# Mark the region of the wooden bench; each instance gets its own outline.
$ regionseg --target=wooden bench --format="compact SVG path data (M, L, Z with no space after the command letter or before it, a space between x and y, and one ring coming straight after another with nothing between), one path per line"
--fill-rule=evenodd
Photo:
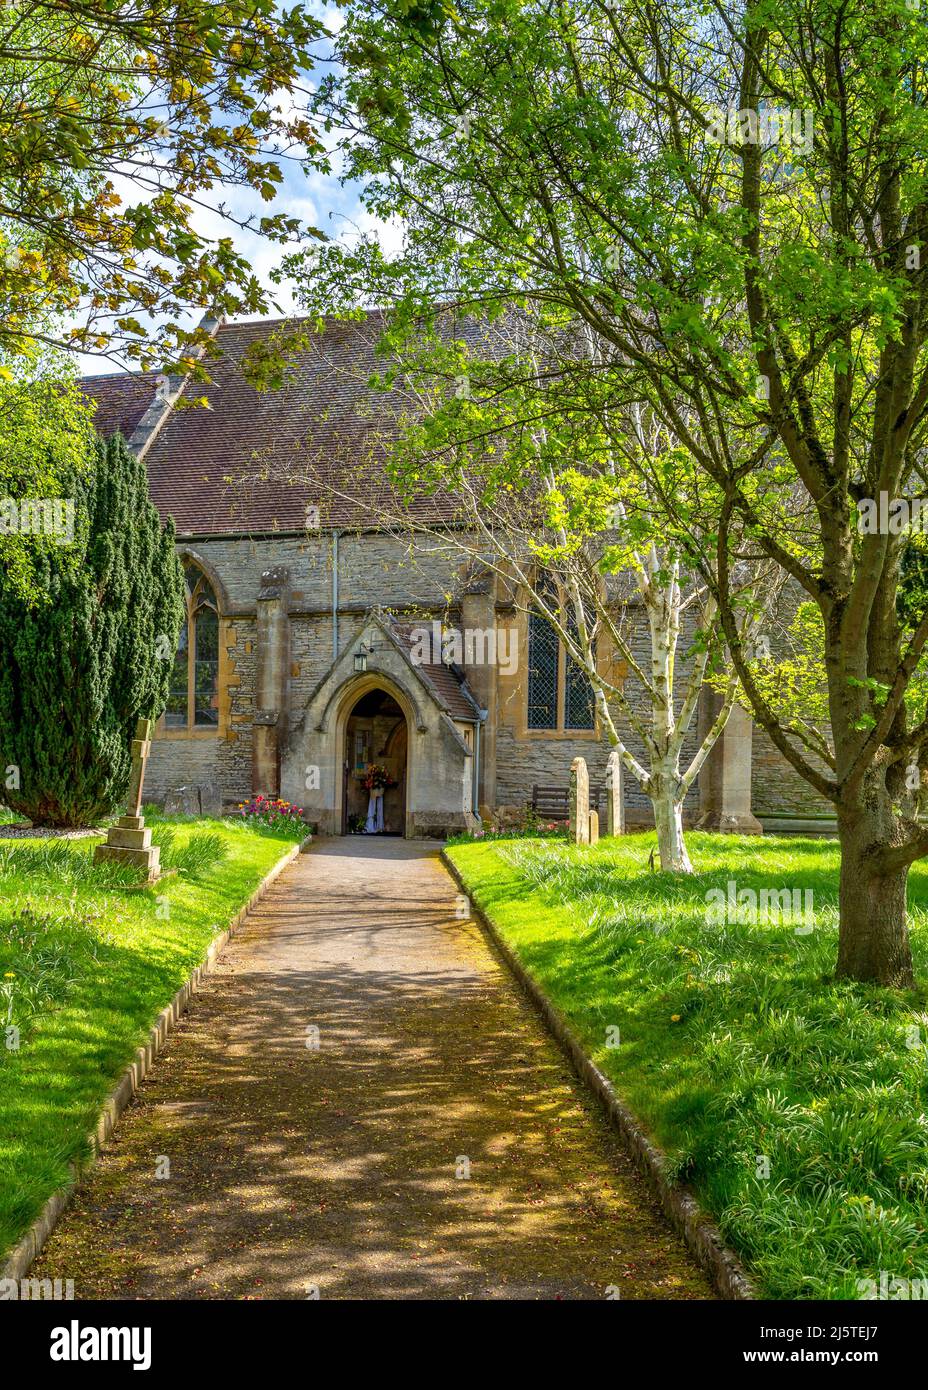
M565 787L535 784L532 791L531 810L542 819L553 821L567 821L569 817L569 788ZM599 811L603 810L603 787L591 785L589 796L590 809Z

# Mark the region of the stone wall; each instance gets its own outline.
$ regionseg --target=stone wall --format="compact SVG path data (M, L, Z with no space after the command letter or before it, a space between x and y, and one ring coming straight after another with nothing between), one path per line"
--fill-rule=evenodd
M226 538L178 543L181 551L200 561L215 581L222 614L219 732L155 736L145 787L145 798L159 802L172 787L199 782L219 783L226 804L235 804L251 795L257 666L257 611L263 573L281 565L289 571L289 659L281 705L285 713L278 740L285 748L310 699L333 663L332 567L333 539L329 533L302 537ZM609 747L605 737L585 732L546 733L526 730L527 639L524 618L511 605L497 604L490 591L463 598L464 556L457 546L371 534L339 538L338 651L342 655L356 644L368 609L375 606L478 626L518 626L520 663L513 676L478 669L468 674L476 697L491 711L483 739L488 775L482 790L483 806L521 808L530 802L534 784L567 786L571 761L581 755L588 761L591 785L603 784ZM829 806L789 767L765 736L754 730L752 788L755 812L827 812ZM651 805L633 777L624 773L624 796L630 826L649 822ZM649 635L643 609L631 604L627 610L637 660L650 667ZM625 679L628 696L643 716L648 712L644 694L604 646L601 660L616 679ZM696 721L684 749L684 767L696 750ZM688 820L698 813L699 789L694 788L687 801ZM301 790L291 763L291 791ZM641 756L636 738L628 734L629 747ZM683 633L679 651L685 652L689 635ZM678 688L686 670L678 669Z
M782 755L762 729L755 725L752 742L752 801L755 815L834 816L834 805L818 793ZM789 581L771 606L769 617L769 644L772 652L777 658L794 654L788 634L798 605L808 602L808 597L794 581ZM834 774L806 749L800 748L802 756L830 778Z
M518 738L512 729L501 725L497 735L497 806L509 809L523 808L531 802L533 785L556 785L567 789L571 762L577 756L583 757L587 762L591 787L605 787L606 764L611 748L606 738L591 740L561 736L527 740ZM651 803L633 776L623 768L623 798L629 826L653 824ZM689 818L695 817L698 810L698 789L693 788L684 804ZM686 741L684 757L691 757L695 749L695 735Z
M591 788L604 786L607 760L611 747L605 733L571 732L546 733L526 729L528 641L524 616L502 609L499 621L519 626L519 669L513 678L499 674L497 699L498 717L496 745L496 806L514 810L530 803L534 784L567 787L571 762L580 755L587 761ZM627 698L646 724L650 722L650 707L644 691L621 659L609 652L604 642L600 650L603 673L615 683L622 683ZM632 629L629 645L638 664L647 671L651 664L650 635L643 608L638 604L627 605L627 625ZM629 826L653 823L651 803L634 777L623 769L623 795ZM681 766L685 769L698 747L695 718L684 744ZM643 744L627 727L622 731L631 752L647 766ZM698 809L698 788L691 789L686 802L687 817L695 817ZM677 689L681 691L686 675L686 662L679 660L677 670ZM684 630L678 650L685 653L691 635Z
M441 548L426 538L418 542L371 534L340 536L338 541L339 563L339 609L362 614L375 603L387 608L414 609L418 606L441 611L465 558L457 547L450 545ZM291 612L331 615L333 567L332 563L333 541L329 533L303 537L271 536L256 538L180 539L178 549L204 559L220 580L226 599L225 612L254 614L262 573L270 568L285 567L290 571Z
M218 783L224 803L235 803L245 799L251 794L252 774L252 729L256 660L256 625L254 620L240 618L235 620L223 619L220 634L220 730L195 731L192 735L155 733L145 779L145 799L161 803L171 789L187 784Z
M752 802L755 815L791 813L797 815L834 816L834 805L821 795L785 760L764 731L755 726L753 734L752 763Z
M150 756L146 768L143 801L162 804L168 791L183 784L216 783L223 785L220 775L219 760L220 734L211 733L183 738L153 738ZM232 796L223 788L224 799L229 800Z

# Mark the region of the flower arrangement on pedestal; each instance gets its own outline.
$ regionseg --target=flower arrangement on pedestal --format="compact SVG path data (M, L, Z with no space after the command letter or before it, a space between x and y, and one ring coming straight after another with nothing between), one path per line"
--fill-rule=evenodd
M360 779L362 788L369 793L368 813L364 829L365 834L379 834L384 832L384 822L383 799L385 790L396 786L397 782L382 765L369 763Z
M361 777L361 786L370 794L381 793L385 790L398 786L397 780L391 776L385 767L381 765L369 763Z

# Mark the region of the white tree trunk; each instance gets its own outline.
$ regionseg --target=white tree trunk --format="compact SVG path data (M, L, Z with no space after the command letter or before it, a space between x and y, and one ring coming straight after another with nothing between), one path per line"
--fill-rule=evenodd
M673 789L669 787L653 791L651 798L655 820L661 869L670 872L692 873L693 869L688 854L684 838L682 820L683 807L682 800L675 799Z

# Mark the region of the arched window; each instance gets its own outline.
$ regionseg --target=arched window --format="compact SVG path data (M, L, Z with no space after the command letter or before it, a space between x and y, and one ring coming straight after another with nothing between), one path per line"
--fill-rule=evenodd
M214 590L200 568L188 560L184 565L185 583L186 617L180 633L164 720L165 729L217 728L219 720L219 623L218 606Z
M528 619L528 691L527 726L529 730L570 731L593 730L595 721L595 705L593 689L583 668L568 654L552 626L542 614L533 609ZM559 599L557 586L549 577L538 592L548 606L559 603L563 621L571 633L576 632L576 619L569 606Z
M557 730L558 725L559 663L560 641L555 631L541 614L533 610L529 615L528 668L528 728Z

